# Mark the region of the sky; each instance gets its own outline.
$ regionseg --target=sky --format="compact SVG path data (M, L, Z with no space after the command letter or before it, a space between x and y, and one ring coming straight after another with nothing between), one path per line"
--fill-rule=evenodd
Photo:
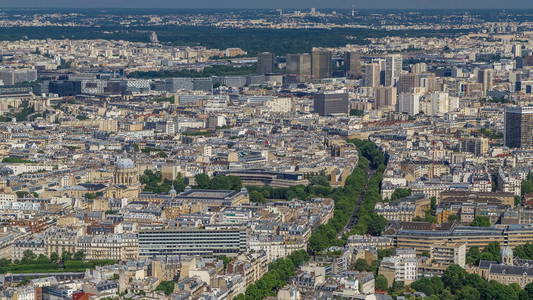
M308 8L312 7L321 8L350 8L354 5L358 8L399 9L410 9L414 8L427 9L464 9L462 8L474 9L478 8L483 9L497 8L510 9L520 9L533 8L533 0L0 0L0 7L48 8L58 7L77 8L102 8L106 7L113 8Z

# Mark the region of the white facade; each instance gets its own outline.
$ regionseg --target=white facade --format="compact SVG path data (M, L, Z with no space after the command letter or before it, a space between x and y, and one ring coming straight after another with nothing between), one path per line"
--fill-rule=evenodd
M417 115L420 111L420 96L419 94L407 93L402 93L399 95L398 102L398 110L399 112L406 113L412 116Z
M14 175L19 175L25 173L34 173L42 171L49 171L53 170L53 166L49 166L32 164L9 164L4 167L11 169L12 170Z
M434 92L429 95L429 104L425 113L431 115L440 115L459 109L459 102L458 98L449 96L449 94L444 92Z

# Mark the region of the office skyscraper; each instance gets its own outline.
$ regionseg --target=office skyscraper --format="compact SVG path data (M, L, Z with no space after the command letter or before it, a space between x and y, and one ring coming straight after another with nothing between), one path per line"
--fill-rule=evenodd
M493 84L493 70L491 69L484 69L478 71L478 83L482 83L483 95L487 95L488 91L492 90Z
M417 115L420 111L420 94L412 93L400 93L398 97L398 112L405 113L406 113L412 116Z
M299 73L300 65L300 54L287 54L287 56L286 69L288 74L297 74Z
M402 70L402 62L403 64L402 55L400 54L392 54L385 57L385 76L384 85L387 86L394 86L400 75Z
M328 78L331 76L332 68L332 56L330 51L324 50L316 50L312 52L312 79L319 79Z
M150 35L150 43L159 43L158 38L158 36L156 32L151 32Z
M290 74L296 75L297 80L300 82L305 82L310 80L311 76L311 55L307 53L302 54L287 54L287 73Z
M512 50L513 58L521 57L522 55L522 45L520 44L515 44L512 46Z
M272 53L268 52L265 52L258 54L257 71L258 74L269 74L273 72L274 60L274 56Z
M319 114L320 116L324 116L336 114L348 114L349 108L348 94L344 93L323 93L319 94L316 94L314 98L314 112Z
M533 106L529 107L506 107L505 111L504 120L505 129L504 132L504 141L505 145L511 148L533 148Z
M398 92L401 93L411 93L413 92L415 88L420 86L420 78L418 74L412 73L406 73L408 74L403 74L399 76L399 79L397 84Z
M377 63L371 63L369 64L365 64L364 67L364 86L369 87L378 87L380 84L380 65Z
M355 52L345 52L344 57L344 63L346 75L349 78L360 78L362 74L361 67L361 58L359 54Z
M376 100L375 105L375 109L384 108L394 108L396 107L397 99L397 89L394 87L379 87L375 88L375 96Z

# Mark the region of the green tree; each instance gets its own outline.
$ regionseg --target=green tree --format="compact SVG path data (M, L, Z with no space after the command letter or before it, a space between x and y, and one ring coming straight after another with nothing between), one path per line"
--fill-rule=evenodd
M162 281L156 288L155 290L164 292L167 296L173 293L175 286L175 282L173 281Z
M68 261L72 260L72 253L71 253L67 251L66 251L62 253L61 257L62 261Z
M522 180L521 188L521 192L522 196L533 192L533 172L530 172L527 177L523 182Z
M452 291L455 290L459 289L464 285L467 275L466 271L458 265L453 265L449 266L444 273L442 277L442 280L446 287L449 287Z
M465 286L458 290L457 291L455 296L457 300L479 300L481 296L479 291L475 288L471 286Z
M52 252L50 256L50 261L51 263L55 263L59 260L59 256L58 253L54 252Z
M375 280L375 288L378 290L382 291L386 291L388 288L388 282L386 278L382 275L378 275Z
M28 264L35 261L37 259L37 255L35 254L30 250L26 250L23 252L23 256L21 260L21 263L26 264Z
M498 261L499 262L501 258L500 255L501 250L500 246L498 242L491 242L483 250L480 258L486 260Z
M185 180L180 173L172 183L174 189L179 193L184 191L187 185L186 184Z
M472 222L471 221L470 226L485 227L490 227L491 225L491 223L489 217L485 216L476 216Z
M466 263L470 265L477 265L479 262L481 253L480 252L479 247L475 246L473 246L467 251L466 258Z
M195 176L196 186L201 189L208 189L210 185L210 180L208 175L201 173L203 174L198 174Z
M390 289L388 290L392 293L395 293L400 291L404 289L404 282L402 281L394 281Z
M230 258L224 255L220 256L217 257L221 260L222 260L224 267L225 271L227 267L231 260Z
M401 188L396 188L391 196L391 201L403 198L411 195L411 189Z
M533 283L528 283L524 288L524 289L528 296L528 299L533 299Z
M45 264L49 263L49 259L46 255L42 254L39 254L36 260L37 260L37 263L41 264Z
M521 245L514 248L514 256L524 259L529 259L529 260L533 259L533 244L531 243L526 243L528 244Z
M432 212L435 212L437 207L436 201L437 203L436 197L431 197L430 200L430 208Z
M451 215L449 216L448 217L448 222L453 223L451 222L459 221L459 219L460 219L458 215Z
M259 191L255 190L253 191L251 191L249 195L250 199L251 202L256 203L264 203L266 200L264 194Z
M93 200L91 199L96 199L97 197L95 193L85 193L85 195L84 195L86 199Z
M18 191L16 192L17 198L26 198L30 196L31 194L30 192L26 191Z
M82 251L78 251L74 253L73 258L75 260L84 260L85 258L85 253Z
M388 223L388 222L384 217L374 213L375 214L372 214L370 219L370 223L368 223L368 231L367 233L374 236L380 235L383 231Z
M444 285L442 281L439 277L426 277L416 281L411 284L411 287L416 290L424 293L428 296L436 295L441 293L444 289Z
M367 271L369 270L369 266L365 259L357 259L355 263L354 264L354 269L361 272Z
M485 299L504 300L518 300L518 294L512 287L501 284L493 280L489 282L485 291Z
M362 110L355 109L351 109L350 112L350 116L356 116L360 117L364 115L364 111Z
M317 185L326 186L330 186L327 176L320 175L316 175L311 177L310 177L309 181L311 185Z

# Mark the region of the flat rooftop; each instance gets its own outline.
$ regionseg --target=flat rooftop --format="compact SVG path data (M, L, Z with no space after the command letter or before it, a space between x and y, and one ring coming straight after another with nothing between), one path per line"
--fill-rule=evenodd
M233 197L239 193L239 192L232 190L199 190L193 189L191 190L182 192L175 198L184 198L211 199L224 199Z

